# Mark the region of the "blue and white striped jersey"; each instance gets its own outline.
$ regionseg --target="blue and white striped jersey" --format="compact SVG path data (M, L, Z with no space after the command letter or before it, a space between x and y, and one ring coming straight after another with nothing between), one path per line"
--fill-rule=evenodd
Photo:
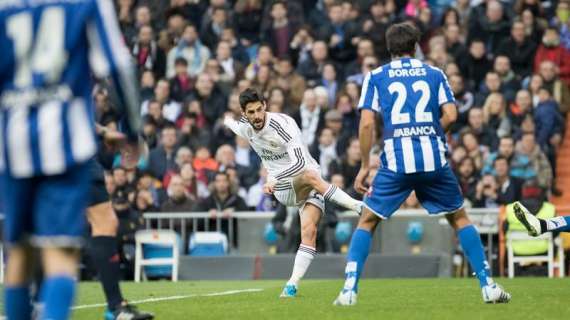
M382 166L394 172L403 173L429 172L444 167L447 163L446 157L447 149L445 134L440 122L440 106L449 103L455 103L454 97L444 74L441 70L423 63L419 60L411 58L395 60L372 71L365 78L359 103L359 108L380 112L384 122L383 136L384 142L384 148L381 158Z
M22 178L43 175L54 175L64 173L67 168L90 159L96 153L92 100L92 73L98 77L111 77L117 92L119 108L127 108L128 117L127 128L129 135L138 125L138 104L134 72L129 54L122 41L112 1L108 0L0 0L0 51L2 55L0 62L0 173L5 172L13 176Z

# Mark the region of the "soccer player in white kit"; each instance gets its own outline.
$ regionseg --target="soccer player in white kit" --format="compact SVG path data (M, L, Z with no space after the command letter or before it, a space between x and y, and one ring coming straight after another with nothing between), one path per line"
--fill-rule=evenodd
M239 99L243 117L237 120L227 115L223 123L236 134L248 140L255 151L261 158L264 165L268 172L268 180L264 187L264 193L273 194L279 202L286 206L295 206L299 208L301 227L301 244L297 252L291 277L283 290L281 297L296 297L298 283L305 273L312 261L316 253L316 236L318 223L324 211L325 200L331 201L341 206L360 214L362 207L362 202L354 199L339 188L326 182L321 176L319 164L312 158L303 142L302 134L295 121L287 115L279 113L266 112L266 104L261 94L253 89L246 89L240 95Z

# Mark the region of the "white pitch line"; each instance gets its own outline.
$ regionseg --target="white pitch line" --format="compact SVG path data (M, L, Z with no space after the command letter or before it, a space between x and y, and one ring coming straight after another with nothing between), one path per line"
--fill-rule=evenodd
M165 297L150 298L141 300L133 301L129 301L130 304L139 304L156 302L177 300L190 298L197 297L208 297L219 296L232 295L241 293L256 292L260 292L264 289L244 289L242 290L231 290L227 291L210 293L206 294L197 294L181 295ZM76 306L71 309L75 310L94 308L103 307L107 305L106 303L100 303L96 304L93 304Z

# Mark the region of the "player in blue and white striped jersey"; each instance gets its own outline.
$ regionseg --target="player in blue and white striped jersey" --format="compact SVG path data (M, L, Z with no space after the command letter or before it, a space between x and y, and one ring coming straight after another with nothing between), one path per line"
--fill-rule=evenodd
M492 280L478 231L471 223L463 207L463 198L457 181L446 160L447 149L445 139L445 132L458 116L454 98L446 78L442 71L413 58L420 34L413 25L407 23L393 24L387 31L386 38L392 61L370 72L364 80L359 106L361 113L359 135L362 157L361 168L355 180L355 190L365 194L364 209L357 228L353 234L347 260L345 286L335 301L334 305L352 305L356 303L358 281L369 251L372 234L381 219L389 219L413 191L424 208L431 214L443 214L454 229L472 267L478 277L484 302L505 303L512 297ZM383 119L383 151L381 155L381 166L368 189L364 186L369 170L369 161L376 116L377 112Z
M0 108L0 172L4 197L5 239L10 246L5 287L5 311L8 319L29 319L31 311L29 295L29 271L33 264L30 255L32 246L40 248L45 276L40 297L45 306L39 319L67 319L74 295L78 255L75 249L79 247L85 224L84 213L91 181L87 162L96 152L91 92L92 88L92 72L98 77L112 77L122 113L128 115L122 123L123 129L131 139L135 139L138 126L138 106L135 76L128 52L122 42L112 2L108 0L11 0L0 2Z

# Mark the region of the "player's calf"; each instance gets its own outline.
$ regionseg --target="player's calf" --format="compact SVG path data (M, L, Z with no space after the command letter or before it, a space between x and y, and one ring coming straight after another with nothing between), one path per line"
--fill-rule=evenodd
M27 319L31 317L32 310L32 306L30 302L30 294L29 283L31 279L31 275L33 263L33 249L27 246L15 246L9 249L6 268L4 298L5 313L8 319Z
M42 257L45 276L45 280L43 281L40 296L40 300L44 302L45 307L42 313L42 319L68 319L71 306L74 302L77 271L77 264L79 257L78 250L74 249L54 248L42 248Z
M308 269L316 254L316 240L318 224L323 211L317 204L311 203L307 203L302 207L301 218L301 242L295 258L293 270L291 276L281 294L281 297L295 297L297 293L298 284Z

